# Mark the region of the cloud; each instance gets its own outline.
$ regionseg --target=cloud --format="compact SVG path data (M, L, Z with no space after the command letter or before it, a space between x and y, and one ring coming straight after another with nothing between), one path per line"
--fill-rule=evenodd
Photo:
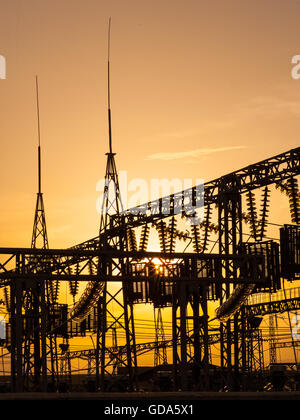
M70 225L62 225L55 228L53 228L52 227L51 232L57 234L63 233L67 231L71 230L72 226Z
M172 152L158 153L150 155L146 157L146 160L172 160L181 159L189 157L196 158L203 156L209 155L214 153L243 149L246 147L244 146L230 146L232 147L214 148L205 148L182 152Z
M239 109L236 113L236 116L243 119L261 116L261 117L274 118L278 118L279 116L283 116L283 114L299 116L300 114L300 105L298 100L286 99L274 96L262 96L258 97L255 97L251 99L246 103L242 106Z
M242 124L245 128L245 124L252 124L253 120L262 122L263 121L273 119L277 121L280 119L283 121L288 117L294 116L298 118L300 115L300 105L298 97L294 98L285 98L278 95L258 96L252 97L247 100L232 107L232 109L222 114L222 116L214 116L212 120L201 121L201 126L188 130L179 130L162 133L158 133L157 137L162 138L187 139L190 137L199 137L214 133L219 130L230 129Z

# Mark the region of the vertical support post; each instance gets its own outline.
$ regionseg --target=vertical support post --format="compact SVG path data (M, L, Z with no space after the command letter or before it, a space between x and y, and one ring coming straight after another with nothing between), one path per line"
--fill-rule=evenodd
M40 312L39 316L40 322L40 326L39 333L40 331L41 349L41 355L42 379L41 388L43 392L47 392L47 342L46 344L47 336L47 332L46 311L45 280L41 280L39 287L40 288L39 292L40 300L41 298L40 305Z
M101 337L101 390L104 391L105 389L105 365L106 349L106 345L107 323L107 314L106 310L107 300L107 283L105 282L104 292L102 297L99 299L100 321L100 325L99 323L100 329L99 334Z
M129 382L130 390L138 390L137 362L136 349L134 326L134 322L133 305L129 300L128 291L128 285L126 281L123 281L123 301L124 319L126 340L127 346L126 345L127 357L127 365L129 377Z
M188 387L188 380L187 376L188 372L187 365L187 299L186 282L180 282L180 291L179 295L180 311L180 330L181 346L180 344L181 361L180 365L181 383L182 391L187 391Z
M209 340L208 325L208 321L209 317L208 316L207 293L207 288L205 285L202 289L202 293L201 304L203 314L202 319L203 342L203 358L202 363L204 376L204 380L203 387L205 391L208 391L210 387L209 378Z
M226 255L233 254L238 254L240 246L242 242L242 211L241 196L239 188L239 181L237 177L232 175L223 178L221 185L219 186L218 201L219 237L219 253ZM226 369L227 383L229 389L233 389L232 362L232 338L234 339L235 359L235 373L239 368L239 339L238 332L234 333L232 337L232 323L229 319L225 324L221 323L220 327L221 347L221 367ZM227 279L233 278L237 278L237 269L226 259L223 268L223 273ZM229 284L226 284L225 289L222 294L221 303L230 296L231 293ZM224 340L224 332L226 332L226 343Z
M178 283L173 283L173 292L172 313L172 350L173 372L173 383L174 391L178 390L179 385L178 380L178 341L177 320L177 311L178 303L177 299L178 291Z
M200 334L200 313L199 309L200 301L199 290L199 286L193 291L192 298L193 322L193 346L194 350L193 371L193 381L194 387L198 390L199 383L200 377L201 357Z
M26 258L24 254L16 255L16 272L18 275L11 283L11 352L12 389L14 392L33 391L47 391L47 367L46 334L47 329L46 318L45 285L45 280L24 279L24 269L26 262Z
M100 378L100 350L101 352L101 361L103 357L102 355L103 341L104 339L104 349L105 347L105 331L103 331L103 322L102 318L103 314L102 310L101 299L99 299L97 303L97 329L96 334L97 338L96 343L95 362L96 372L96 388L97 390L101 389L103 392L104 388L104 373L102 367L101 368L101 381ZM105 283L102 300L106 299L106 285ZM100 347L100 341L102 337L102 344Z
M22 303L22 295L21 280L17 278L11 281L10 289L11 307L10 321L11 327L11 384L13 392L23 392L23 357L22 352L23 336ZM18 256L17 258L17 266L19 265Z

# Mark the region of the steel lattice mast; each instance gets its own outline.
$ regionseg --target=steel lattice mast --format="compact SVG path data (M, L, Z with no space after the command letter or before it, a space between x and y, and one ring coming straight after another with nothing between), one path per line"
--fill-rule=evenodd
M33 230L31 244L31 248L49 249L49 244L46 223L45 211L43 198L42 187L41 145L40 128L39 96L38 85L38 79L36 75L36 77L37 118L38 124L38 189L36 206L34 220ZM56 303L58 298L59 286L58 281L53 284L49 283L48 285L49 289L49 294L48 298L52 303Z
M25 341L24 358L24 372L27 377L28 387L30 379L31 370L34 370L33 376L35 377L35 387L41 387L40 376L42 373L42 388L46 388L48 372L54 384L56 380L55 377L58 371L57 348L56 338L54 334L47 334L46 327L46 313L43 314L41 305L46 306L48 317L52 310L52 305L57 301L59 282L51 282L46 280L46 282L37 286L42 293L42 301L35 295L35 291L29 288L23 293L28 296L25 305L25 311L29 309L27 305L32 306L36 318L33 326L33 331L28 331L27 337L29 341ZM39 102L38 78L36 75L36 99L37 115L38 137L38 188L36 205L31 245L31 249L49 249L49 245L48 238L42 188L41 151L40 119ZM30 362L31 356L31 349L32 345L34 349L34 364ZM42 329L41 337L36 336L36 330ZM47 356L50 356L50 369L47 364ZM39 340L43 337L45 339Z
M43 195L41 187L41 154L40 131L40 125L39 102L38 83L38 79L36 75L36 85L37 111L38 133L38 189L36 207L34 221L33 231L31 244L31 248L37 248L48 249L49 247L47 231L46 225L45 212L43 200Z
M102 294L98 301L98 312L99 316L97 334L96 367L96 376L97 388L105 389L105 375L111 374L110 369L115 370L114 368L117 364L125 366L128 370L130 386L134 385L136 376L134 371L137 364L135 350L133 354L131 349L135 348L135 340L133 314L133 304L129 302L128 293L128 285L124 281L117 293L109 291L105 282ZM108 249L112 247L119 250L124 251L128 249L126 229L120 232L120 234L106 242L106 233L111 228L111 216L118 216L123 209L119 185L118 175L115 160L115 155L112 148L112 129L111 112L110 89L110 43L111 19L110 17L108 31L108 109L108 125L109 151L106 155L107 159L104 188L104 192L101 212L99 236L99 244L102 249ZM121 361L117 352L111 351L109 362L106 359L106 353L108 333L111 329L116 341L117 335L116 325L125 332L127 351L126 357ZM106 261L102 259L98 265L98 272L100 276L105 278L107 271L107 265ZM115 316L111 308L112 304L117 304L122 313ZM108 314L113 320L108 322Z
M118 175L115 160L115 154L112 150L112 130L111 111L110 88L110 42L111 22L111 18L109 19L108 38L108 65L107 69L108 79L108 127L109 147L109 151L110 152L106 153L107 159L105 176L104 193L101 211L100 228L99 235L109 229L110 225L110 215L119 215L120 211L123 211L123 206L122 204L119 186Z

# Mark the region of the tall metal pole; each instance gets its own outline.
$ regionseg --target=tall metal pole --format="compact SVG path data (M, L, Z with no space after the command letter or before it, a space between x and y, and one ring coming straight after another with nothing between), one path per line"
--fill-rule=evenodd
M105 359L106 347L106 336L110 329L115 326L116 322L125 330L126 344L126 359L123 364L125 364L128 372L129 384L130 389L137 388L137 374L136 369L137 363L135 341L134 327L133 306L128 295L128 281L124 280L119 293L110 293L106 286L102 292L101 299L102 303L101 322L98 322L97 343L97 347L96 376L101 374L101 381L98 376L97 382L104 391L104 375L108 373L108 365L114 363L114 357L119 358L118 354L111 354L111 359L107 364ZM111 19L109 18L108 37L108 127L109 149L106 167L104 192L101 212L99 236L99 245L101 249L114 247L122 251L128 250L126 226L123 226L119 235L111 240L107 240L105 234L110 228L111 216L119 215L123 208L121 197L117 170L115 160L115 155L112 148L112 129L111 110L110 87L110 45ZM122 315L116 319L108 322L107 313L114 317L113 312L109 307L116 301L122 308ZM99 276L106 276L108 268L105 263L99 261ZM127 262L122 260L119 269L125 276L127 273Z
M227 255L232 254L237 254L242 241L242 222L241 199L239 181L233 174L223 178L219 187L218 200L219 237L219 253ZM238 369L237 362L239 359L238 353L239 351L238 334L233 334L231 319L220 325L221 349L220 355L221 357L221 366L227 378L226 382L230 390L235 386L232 369L232 344L234 344L235 352L235 372L237 373ZM222 268L226 278L237 278L237 269L227 260ZM231 292L229 283L222 292L221 300L229 298ZM224 334L226 331L226 340L224 340Z

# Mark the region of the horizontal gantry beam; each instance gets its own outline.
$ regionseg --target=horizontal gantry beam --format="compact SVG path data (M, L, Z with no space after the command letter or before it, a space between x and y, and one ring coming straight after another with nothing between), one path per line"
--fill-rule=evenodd
M300 310L300 298L296 298L291 300L272 302L268 302L256 305L253 305L246 307L246 312L248 315L261 316L272 314L282 313L287 312L296 311Z
M245 306L246 313L249 315L260 316L287 312L296 311L300 309L300 287L295 287L297 288L284 289L272 294L272 295L264 293L260 294L255 294L250 297L248 302Z
M0 284L3 286L16 279L27 280L72 280L101 282L120 281L130 281L140 282L149 281L155 277L167 282L188 281L189 283L200 282L204 284L221 283L230 283L234 284L247 283L255 283L260 284L264 283L264 260L262 256L248 255L231 255L209 254L181 253L139 252L125 252L114 250L103 251L72 249L48 249L14 248L0 248ZM223 268L225 262L229 262L236 270L237 274L235 278L226 278ZM107 269L103 270L103 264Z

